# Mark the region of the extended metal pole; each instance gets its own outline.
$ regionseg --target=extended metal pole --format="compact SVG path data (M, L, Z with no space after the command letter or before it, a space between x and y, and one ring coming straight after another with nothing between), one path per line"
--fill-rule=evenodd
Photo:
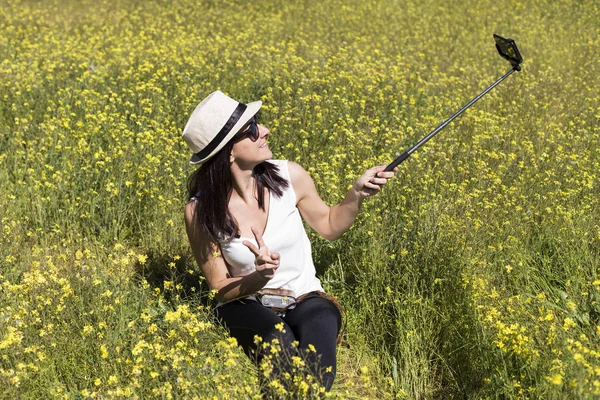
M409 149L399 156L390 164L385 169L385 171L390 171L405 160L416 150L434 136L459 115L487 93L515 71L520 71L521 69L520 65L516 65L509 71L468 103L457 112Z

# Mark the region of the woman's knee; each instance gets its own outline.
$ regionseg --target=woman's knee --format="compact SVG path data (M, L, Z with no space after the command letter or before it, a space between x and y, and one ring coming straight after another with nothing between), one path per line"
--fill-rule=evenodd
M291 328L283 322L279 322L274 324L265 324L261 326L259 330L248 330L246 334L242 335L246 340L246 345L242 345L248 355L252 358L257 357L259 361L266 355L285 355L289 357L296 354L296 350L297 344L295 336ZM241 329L240 328L230 329L232 336L237 336L233 333Z
M263 343L262 346L266 348L270 348L272 353L284 352L287 355L295 353L295 348L297 344L295 336L291 328L285 322L280 322L271 327L261 339Z
M316 297L314 298L310 298L300 303L286 319L286 322L293 326L296 325L300 325L309 326L314 324L319 325L335 325L338 332L341 328L342 322L342 316L339 309L331 300L320 297Z

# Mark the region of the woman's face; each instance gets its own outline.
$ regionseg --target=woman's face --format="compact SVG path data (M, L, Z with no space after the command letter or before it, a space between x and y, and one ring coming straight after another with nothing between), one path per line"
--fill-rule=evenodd
M247 133L235 142L231 154L235 162L238 162L239 165L250 166L252 167L266 160L271 159L273 155L267 144L267 138L270 133L269 129L264 126L255 123L255 126L250 125L242 132ZM255 128L258 134L253 136L251 131Z

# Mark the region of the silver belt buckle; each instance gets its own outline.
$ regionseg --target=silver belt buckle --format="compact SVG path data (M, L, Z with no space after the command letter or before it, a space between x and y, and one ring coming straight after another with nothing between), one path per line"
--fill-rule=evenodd
M296 300L293 296L270 294L263 294L260 299L262 305L266 307L278 309L286 309L295 304Z

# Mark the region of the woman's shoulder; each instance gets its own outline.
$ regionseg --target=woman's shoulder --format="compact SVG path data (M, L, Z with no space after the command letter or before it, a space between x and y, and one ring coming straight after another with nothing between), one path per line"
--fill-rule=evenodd
M267 160L266 162L276 167L276 171L280 177L284 178L285 180L290 181L290 177L289 166L292 162L287 160Z
M292 161L289 161L287 167L290 180L293 184L303 181L307 179L311 179L307 171L300 165Z
M184 214L186 221L186 222L190 222L194 220L196 211L197 200L194 196L193 198L189 200L184 209Z
M197 200L191 200L185 205L184 212L184 217L186 228L190 237L196 237L196 240L201 240L201 243L210 244L210 240L209 236L201 227L198 221L196 213L198 212L197 207Z
M275 165L281 169L284 169L290 173L300 173L304 171L305 172L304 168L295 162L294 161L284 160L268 160L266 161L274 165Z
M281 168L282 167L287 167L288 163L289 163L288 160L282 160L274 159L266 160L266 162L267 162Z

